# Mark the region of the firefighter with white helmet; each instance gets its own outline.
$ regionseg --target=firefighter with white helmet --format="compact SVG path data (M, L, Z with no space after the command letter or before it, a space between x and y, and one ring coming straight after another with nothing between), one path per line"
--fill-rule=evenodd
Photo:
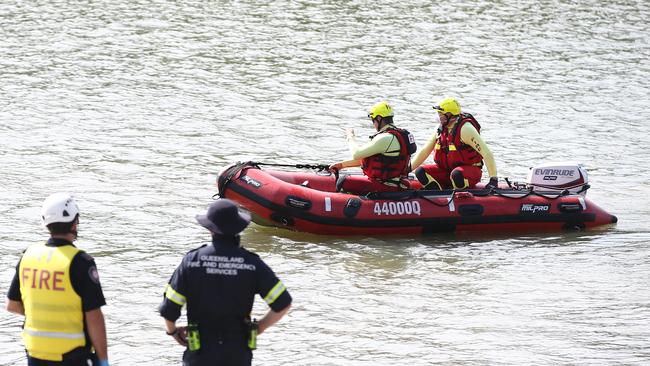
M106 304L95 263L93 258L72 243L76 240L79 221L79 209L73 197L66 193L56 193L51 195L44 201L41 214L42 224L49 230L50 238L44 243L40 243L29 246L22 255L8 293L7 310L25 316L23 338L30 366L52 365L71 366L86 366L91 365L108 366L106 330L101 306Z

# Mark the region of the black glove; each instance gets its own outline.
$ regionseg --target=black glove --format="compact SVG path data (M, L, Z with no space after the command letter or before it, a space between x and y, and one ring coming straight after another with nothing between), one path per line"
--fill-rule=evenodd
M497 188L498 188L498 178L496 177L491 177L488 183L485 187L486 189Z

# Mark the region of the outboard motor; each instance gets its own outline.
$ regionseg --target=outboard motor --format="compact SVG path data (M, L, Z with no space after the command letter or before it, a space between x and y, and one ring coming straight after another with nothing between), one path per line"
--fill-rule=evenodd
M535 191L562 191L567 190L573 194L586 195L586 192L589 187L588 180L588 175L586 170L581 164L572 162L561 162L557 163L549 163L533 167L530 170L527 179L527 184Z

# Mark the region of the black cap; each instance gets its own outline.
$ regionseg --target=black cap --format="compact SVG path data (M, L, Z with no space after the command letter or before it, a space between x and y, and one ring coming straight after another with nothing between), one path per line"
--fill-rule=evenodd
M237 205L232 201L228 199L218 199L209 206L206 214L202 215L197 215L196 219L199 224L214 233L225 235L236 235L245 229L249 224L251 220L250 215L239 211Z

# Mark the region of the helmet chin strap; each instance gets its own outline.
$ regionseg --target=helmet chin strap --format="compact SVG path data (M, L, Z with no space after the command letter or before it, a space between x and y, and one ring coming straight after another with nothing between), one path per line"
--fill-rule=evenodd
M380 116L375 117L378 118L377 121L376 131L379 132L383 126L382 127L383 122L383 118Z
M73 236L73 237L72 241L76 240L78 236L78 231L79 219L78 214L74 221L74 223L71 227L70 232Z
M454 116L452 115L451 117L447 117L446 116L444 124L441 120L441 125L442 127L446 127L451 123L456 121L458 117L459 116Z

